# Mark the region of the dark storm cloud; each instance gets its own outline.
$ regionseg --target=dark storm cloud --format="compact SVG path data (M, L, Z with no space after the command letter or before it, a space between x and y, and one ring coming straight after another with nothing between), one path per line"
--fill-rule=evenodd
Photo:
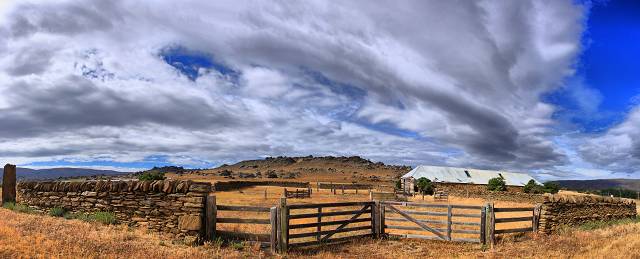
M90 80L77 76L67 76L52 87L42 87L20 82L10 86L12 90L7 97L12 104L11 108L0 109L0 119L9 125L20 125L16 127L0 127L0 137L29 137L50 132L80 129L93 126L116 126L139 125L149 123L159 124L182 128L186 130L229 127L239 124L238 120L222 110L216 109L201 98L179 95L172 95L161 92L154 92L153 88L148 89L149 93L144 96L133 96L104 87L98 87Z

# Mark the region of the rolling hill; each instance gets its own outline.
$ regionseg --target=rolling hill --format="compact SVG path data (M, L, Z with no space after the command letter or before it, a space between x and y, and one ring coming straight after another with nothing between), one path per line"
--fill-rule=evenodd
M131 174L128 172L122 172L110 170L104 170L81 168L61 168L39 169L34 169L18 167L17 169L17 180L51 180L61 178L67 178L101 176L117 176ZM3 173L3 168L0 168L0 175L1 177ZM2 178L0 177L0 182Z
M563 180L553 181L559 184L561 188L573 190L599 190L613 188L618 189L618 188L631 190L636 191L640 191L640 179L598 179L594 180Z

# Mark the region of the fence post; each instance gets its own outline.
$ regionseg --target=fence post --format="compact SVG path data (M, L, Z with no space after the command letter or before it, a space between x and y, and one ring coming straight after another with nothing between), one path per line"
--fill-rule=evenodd
M373 201L371 207L371 221L372 233L374 238L379 238L379 236L377 224L378 220L377 221L378 213L379 201Z
M317 241L320 241L321 239L321 227L320 223L322 222L322 207L318 207L318 211L317 222L318 224L317 229L317 233L318 231L316 238L317 236Z
M345 187L343 184L341 187L342 191L342 195L346 194L345 193Z
M280 201L280 227L279 229L281 233L280 234L280 238L279 242L280 246L280 252L282 253L286 253L288 249L288 234L289 230L288 226L289 216L289 212L286 201L286 198L281 198Z
M482 245L486 245L486 228L487 228L486 224L487 218L486 214L487 208L488 205L486 203L481 209L481 220L480 225L481 223L480 230L480 240Z
M216 196L209 194L206 198L205 221L206 219L205 226L205 234L207 240L214 240L216 233L216 223L217 213L216 200Z
M265 186L264 195L264 199L267 199L267 189Z
M492 249L496 248L495 247L496 242L495 233L495 219L494 204L489 202L488 207L487 215L488 217L488 232L490 244Z
M452 225L452 206L449 204L447 207L447 237L448 241L451 241Z
M272 252L277 252L278 236L277 234L278 230L278 209L277 207L273 207L271 208L270 209L270 223L271 227L270 240L270 247Z
M541 211L541 204L536 204L533 211L532 227L533 233L537 233L538 232L539 222Z
M16 165L6 164L4 168L2 187L2 201L0 205L2 205L9 202L14 203L16 202Z
M385 231L385 207L384 202L379 202L379 218L378 222L379 228L379 235L383 236L382 237L386 236Z

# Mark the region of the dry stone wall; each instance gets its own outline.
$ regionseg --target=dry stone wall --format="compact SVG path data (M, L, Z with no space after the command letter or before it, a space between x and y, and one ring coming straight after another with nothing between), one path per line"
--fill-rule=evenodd
M574 226L582 224L586 222L630 218L635 218L637 214L635 200L595 196L572 196L550 195L545 195L541 210L541 214L539 224L539 231L543 233L551 233L555 232L563 226Z
M22 182L18 184L18 202L29 205L37 210L44 212L53 207L61 207L71 212L92 212L105 211L114 213L119 223L127 224L133 226L145 227L151 230L170 234L175 238L197 237L201 239L204 235L205 203L206 196L211 190L211 184L186 181L158 180L160 181L97 181L75 182Z
M215 182L214 187L215 191L228 191L257 186L274 186L285 187L306 188L310 187L309 182L300 182L278 181L229 181L227 182Z
M523 193L523 187L517 186L506 186L508 190L501 192L495 192L487 190L487 185L475 184L449 183L434 183L435 190L442 190L447 191L451 196L463 197L482 198L494 200L512 201L523 202L521 201L537 202L541 202L544 200L543 195L539 194Z

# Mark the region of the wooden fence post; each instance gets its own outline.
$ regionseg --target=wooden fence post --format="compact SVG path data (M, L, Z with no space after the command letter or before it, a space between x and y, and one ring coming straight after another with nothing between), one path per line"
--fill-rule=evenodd
M541 215L541 204L536 204L533 211L532 227L533 233L537 233L538 231L540 215Z
M5 203L16 203L16 165L6 164L4 168L2 187L2 200L0 204L1 206Z
M487 215L486 215L488 204L485 204L481 209L481 220L480 225L481 223L480 230L480 240L482 245L486 245L487 243L486 233L487 228L486 224L487 220Z
M318 212L317 221L318 225L317 228L317 232L318 232L316 237L318 242L319 241L321 240L321 227L320 223L322 222L322 207L318 207Z
M496 248L495 247L496 242L495 233L495 219L494 204L489 202L488 207L488 212L487 212L489 220L487 226L488 224L488 231L489 239L491 246L492 249Z
M270 240L270 247L272 252L277 252L278 236L277 234L278 230L278 209L277 207L273 207L271 208L270 209L270 223L271 227Z
M206 198L205 221L206 219L205 226L205 234L207 240L214 240L216 235L216 223L217 213L216 200L216 196L209 194Z
M378 211L379 203L378 201L374 201L373 203L372 201L371 214L371 227L372 233L374 238L379 238L377 223Z
M267 189L265 186L264 195L264 199L267 199Z
M280 238L279 242L280 246L280 252L282 253L286 253L288 249L288 235L289 230L288 226L289 216L289 211L287 205L286 198L281 198L280 201L280 229L279 227L280 234Z
M379 219L378 223L379 227L379 236L380 234L383 238L386 234L385 233L385 206L383 202L380 202L379 205Z
M449 204L447 207L447 240L450 241L451 241L452 237L451 238L452 228L452 206Z
M342 194L343 196L345 193L345 186L343 185L341 186Z

